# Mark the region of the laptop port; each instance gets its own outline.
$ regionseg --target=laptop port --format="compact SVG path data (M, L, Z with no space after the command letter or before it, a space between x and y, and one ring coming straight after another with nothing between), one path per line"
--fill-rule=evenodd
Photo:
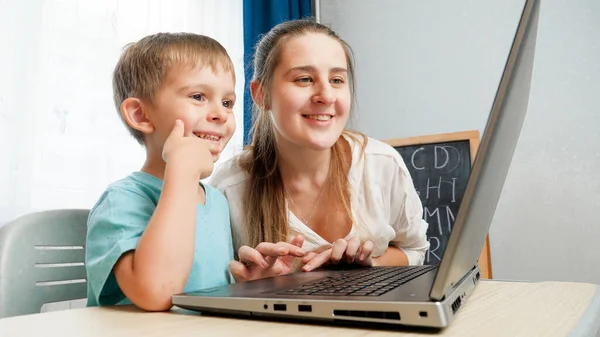
M419 313L419 317L424 318L428 317L428 313L425 311L420 311Z
M298 305L298 311L301 312L312 312L312 306L310 305Z
M287 309L286 304L274 304L273 307L274 310L277 311L286 311Z
M454 315L456 312L460 307L462 303L462 300L460 296L456 298L456 299L453 303L451 307L452 307L452 311Z
M400 320L400 315L398 312L376 311L371 311L341 310L334 310L333 315L340 317L340 316L359 317L374 318L392 320Z

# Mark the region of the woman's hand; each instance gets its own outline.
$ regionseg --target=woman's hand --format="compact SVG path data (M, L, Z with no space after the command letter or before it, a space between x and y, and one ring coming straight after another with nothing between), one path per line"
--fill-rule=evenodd
M373 260L371 256L373 248L373 244L371 241L367 241L361 244L358 238L353 237L349 240L341 239L336 240L331 248L320 253L314 252L308 253L302 260L303 266L302 271L310 271L328 263L335 264L343 263L352 264L352 263L364 266L373 266Z
M306 252L301 248L304 242L303 235L298 235L289 243L284 242L272 243L262 242L255 249L248 246L241 246L238 252L239 261L232 261L229 265L229 270L237 282L248 281L291 273L295 258L305 256Z

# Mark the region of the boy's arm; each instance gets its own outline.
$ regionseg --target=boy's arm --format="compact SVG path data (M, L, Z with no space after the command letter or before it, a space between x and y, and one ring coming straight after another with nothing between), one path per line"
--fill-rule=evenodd
M156 209L135 250L124 254L115 265L114 273L120 288L123 292L134 304L142 309L150 311L159 311L171 309L171 295L182 292L187 281L193 261L194 252L196 214L196 204L198 189L198 178L194 179L190 174L185 174L182 169L175 169L168 167L165 173L162 192Z
M128 252L119 259L114 268L114 274L121 290L136 306L149 311L159 311L171 309L171 295L183 292L191 270L194 255L196 212L200 176L212 170L212 157L205 142L194 136L183 137L183 125L176 125L165 146L165 155L167 162L163 183L163 187L157 207L144 232L135 251Z

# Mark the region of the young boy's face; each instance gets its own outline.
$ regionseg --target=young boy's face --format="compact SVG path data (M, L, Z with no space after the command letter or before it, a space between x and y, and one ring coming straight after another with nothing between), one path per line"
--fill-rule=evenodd
M216 161L234 133L236 126L232 108L235 102L235 83L232 73L221 69L215 72L209 67L201 67L193 68L183 65L174 65L168 72L162 86L155 95L154 103L149 108L147 113L154 126L156 140L162 145L170 133L177 119L181 119L184 123L186 136L196 136L204 139L209 142L213 160Z

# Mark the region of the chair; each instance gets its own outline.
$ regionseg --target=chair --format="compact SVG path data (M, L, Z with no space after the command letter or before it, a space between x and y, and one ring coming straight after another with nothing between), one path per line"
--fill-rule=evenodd
M29 314L39 313L44 304L87 298L87 293L85 261L85 243L89 210L77 209L44 211L25 215L10 222L0 228L0 318Z

